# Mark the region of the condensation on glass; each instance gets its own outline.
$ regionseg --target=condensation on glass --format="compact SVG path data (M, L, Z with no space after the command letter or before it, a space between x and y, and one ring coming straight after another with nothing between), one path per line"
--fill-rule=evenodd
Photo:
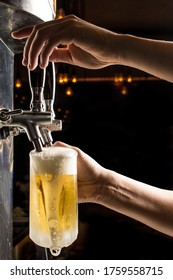
M76 240L78 233L78 207L77 184L77 152L72 149L52 146L52 147L43 148L42 152L37 152L34 150L30 152L30 211L29 234L31 239L38 245L47 248L49 248L53 256L58 256L60 253L62 248L71 245Z

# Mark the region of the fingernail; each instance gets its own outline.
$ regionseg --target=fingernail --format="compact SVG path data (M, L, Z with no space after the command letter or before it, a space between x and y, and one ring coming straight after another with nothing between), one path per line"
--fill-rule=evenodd
M29 64L28 67L31 71L32 69L32 64Z
M41 63L40 62L39 66L42 70L43 69L45 68L43 64Z
M24 58L23 57L22 63L25 67L27 64L27 60Z

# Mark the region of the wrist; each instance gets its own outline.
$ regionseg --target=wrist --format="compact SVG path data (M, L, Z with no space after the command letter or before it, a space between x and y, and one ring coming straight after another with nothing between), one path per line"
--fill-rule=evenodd
M117 178L118 174L115 172L105 168L103 168L101 174L99 175L97 183L96 183L94 188L92 188L91 202L95 203L100 204L109 208L111 208L110 205L112 205L113 201L114 200L116 196L117 182Z
M131 66L131 49L133 54L134 51L135 49L135 36L130 35L126 34L117 34L117 44L116 48L117 56L117 64L128 66Z

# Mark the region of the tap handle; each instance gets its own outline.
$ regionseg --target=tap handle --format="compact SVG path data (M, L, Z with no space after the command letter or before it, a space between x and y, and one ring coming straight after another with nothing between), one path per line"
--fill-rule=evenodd
M45 84L45 75L46 71L45 69L41 69L38 65L34 70L30 71L31 70L28 70L29 82L31 88L44 88Z
M28 70L29 83L32 95L31 101L30 103L30 107L32 111L44 111L43 94L45 83L45 77L46 71L45 69L41 69L38 65L33 71Z
M53 108L55 97L55 89L56 81L55 66L53 62L50 62L48 66L47 65L46 78L45 89L43 93L44 104L45 108L46 111L51 112L53 118L55 117L54 108Z
M49 65L47 66L46 75L46 81L44 95L44 100L54 100L55 98L55 89L56 81L55 66L53 62L49 62Z

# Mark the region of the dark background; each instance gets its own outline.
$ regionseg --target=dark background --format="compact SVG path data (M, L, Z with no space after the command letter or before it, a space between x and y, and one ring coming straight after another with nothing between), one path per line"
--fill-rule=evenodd
M172 189L172 121L172 107L173 97L172 92L173 88L172 84L164 81L157 81L153 82L140 82L129 85L127 95L122 95L113 83L102 82L98 83L78 83L73 86L73 96L65 96L65 86L57 85L57 89L55 105L55 110L57 117L63 120L63 130L52 134L55 141L60 140L79 147L105 167L116 171L132 178L161 188ZM146 226L131 219L100 206L91 204L79 205L79 218L81 225L79 232L80 245L77 241L74 247L65 254L66 258L103 259L172 259L173 242L171 237L168 237L151 229ZM33 147L25 135L21 135L15 138L15 166L14 179L15 183L14 196L14 206L21 206L27 214L28 212L28 183L29 161L28 154ZM24 92L28 92L28 101L30 100L28 84L26 83L18 93L18 97ZM27 103L20 104L19 97L16 100L16 108L28 106Z

